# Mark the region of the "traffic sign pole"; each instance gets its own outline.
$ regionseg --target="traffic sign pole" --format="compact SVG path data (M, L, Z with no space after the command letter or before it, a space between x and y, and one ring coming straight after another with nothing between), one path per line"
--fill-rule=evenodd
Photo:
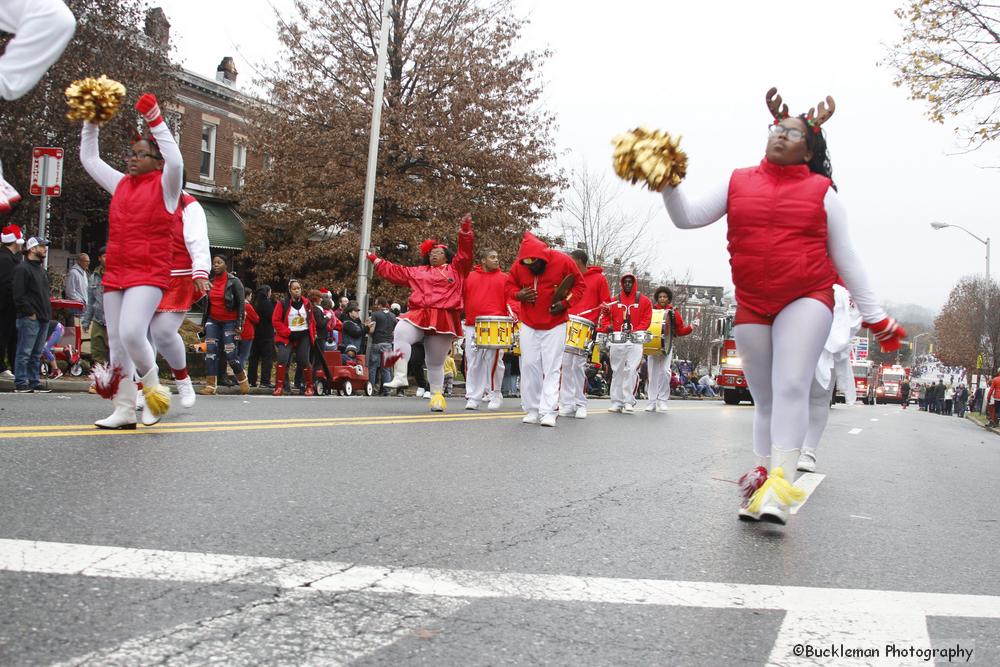
M48 182L48 156L41 156L41 181L42 187L41 191L40 206L38 228L38 237L45 237L48 204L48 188L46 187ZM47 269L48 254L47 251L43 261L43 268Z

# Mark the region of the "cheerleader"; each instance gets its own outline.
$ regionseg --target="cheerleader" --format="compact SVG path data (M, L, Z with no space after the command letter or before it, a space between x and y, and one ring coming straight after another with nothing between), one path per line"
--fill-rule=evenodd
M159 382L154 349L148 337L149 326L165 292L170 285L174 225L181 193L183 170L181 153L162 117L155 96L145 93L134 106L147 122L152 136L133 142L127 156L127 175L117 171L100 158L98 144L99 126L88 122L82 126L81 161L88 174L112 196L109 212L109 232L103 281L105 314L109 340L111 373L94 377L98 392L113 399L114 411L110 416L94 423L101 429L135 429L137 388L133 375L140 376L147 410L159 418L169 410L170 394Z
M474 242L471 214L467 214L462 218L456 253L434 240L425 240L421 245L422 264L414 267L401 266L378 257L370 250L367 258L372 262L378 275L398 285L411 287L408 311L400 315L394 333L394 353L387 358L385 366L394 365L393 379L384 385L387 389L407 386L406 368L410 357L412 344L423 341L431 395L430 411L442 412L447 406L443 395L444 375L444 363L454 338L462 337L463 286L473 264Z
M765 96L774 121L770 128L764 157L758 166L735 170L728 180L720 182L704 200L692 204L683 187L665 186L661 192L674 226L686 229L704 227L728 215L728 246L737 306L733 332L755 404L753 442L759 465L740 480L744 496L739 512L740 519L786 523L790 506L805 495L791 484L808 427L810 385L833 320L834 288L838 273L885 351L897 349L906 332L882 309L868 283L867 275L850 243L846 212L831 179L832 170L821 125L830 119L836 107L831 97L807 113L792 118L773 87Z

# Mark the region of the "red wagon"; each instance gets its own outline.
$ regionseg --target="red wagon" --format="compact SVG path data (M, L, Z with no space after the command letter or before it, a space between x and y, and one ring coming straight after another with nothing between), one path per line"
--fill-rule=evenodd
M89 364L81 359L82 329L78 322L77 316L82 315L85 305L81 302L73 300L58 298L51 298L52 320L63 323L64 329L63 334L52 350L57 365L60 360L66 363L67 372L73 376L79 376L89 370ZM43 357L41 364L40 373L48 377L52 370L48 361Z
M345 395L362 394L368 396L373 395L373 388L369 379L367 367L364 355L357 355L355 363L351 364L346 364L342 354L337 351L322 351L325 367L317 369L314 376L314 389L317 395L331 394L335 392L339 395ZM325 368L330 369L328 377Z

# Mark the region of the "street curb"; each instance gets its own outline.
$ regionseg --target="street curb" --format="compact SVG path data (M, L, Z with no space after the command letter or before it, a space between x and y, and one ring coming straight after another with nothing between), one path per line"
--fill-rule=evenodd
M991 432L996 435L1000 436L1000 428L990 427L980 423L971 417L971 413L966 413L965 419L971 421L978 427L982 428L987 431Z

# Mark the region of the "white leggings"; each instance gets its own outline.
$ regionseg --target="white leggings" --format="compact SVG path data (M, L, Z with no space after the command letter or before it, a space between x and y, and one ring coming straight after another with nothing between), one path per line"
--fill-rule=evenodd
M186 313L182 312L156 312L150 324L150 334L155 350L159 352L167 362L172 370L176 371L186 369L186 353L183 341L179 333L179 329L183 323Z
M802 448L805 451L815 452L827 424L830 413L830 405L835 384L836 373L834 369L831 376L829 389L823 387L815 377L812 379L809 398L809 421L808 430Z
M428 381L431 391L437 393L443 391L444 377L443 365L455 337L450 334L429 333L415 326L405 319L399 319L393 334L394 338L393 343L395 351L402 353L404 362L408 362L410 358L412 345L422 340L425 351L425 361L428 373Z
M162 297L162 289L151 286L137 286L122 290L109 290L104 293L104 306L110 353L110 361L112 365L121 367L124 377L130 378L137 372L140 378L144 376L155 367L155 352L147 336L150 324Z
M832 313L829 307L815 299L803 298L791 303L781 310L772 325L742 324L734 327L734 337L754 403L753 449L758 456L769 457L772 447L784 451L801 449L809 424L810 388L818 361L832 324Z

